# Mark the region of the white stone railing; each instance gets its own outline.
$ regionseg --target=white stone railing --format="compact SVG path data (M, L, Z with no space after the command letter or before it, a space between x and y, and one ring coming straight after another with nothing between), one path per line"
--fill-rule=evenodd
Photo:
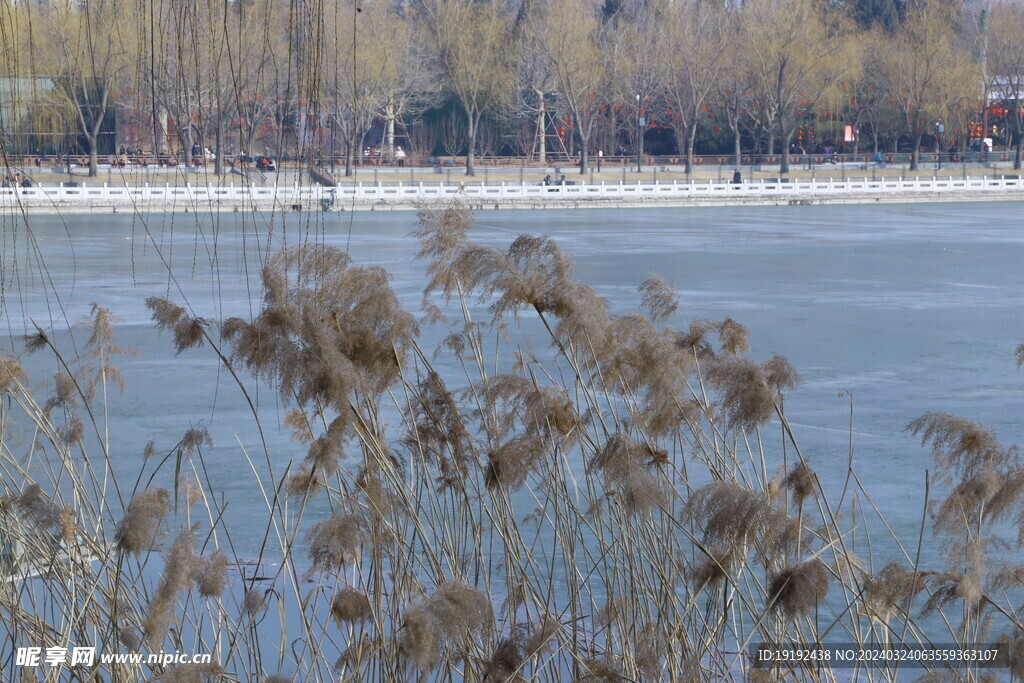
M885 194L907 192L963 192L1024 190L1024 180L1017 176L947 177L924 178L793 179L783 182L762 179L750 180L738 184L722 181L603 182L545 186L537 183L485 183L474 181L459 183L402 182L373 184L365 183L328 188L317 186L293 187L269 187L200 185L148 184L133 186L98 184L91 185L0 188L0 205L14 203L75 205L95 202L137 204L156 202L161 204L260 203L303 204L333 197L340 207L345 201L399 202L462 197L473 199L578 199L617 199L776 196L799 195Z

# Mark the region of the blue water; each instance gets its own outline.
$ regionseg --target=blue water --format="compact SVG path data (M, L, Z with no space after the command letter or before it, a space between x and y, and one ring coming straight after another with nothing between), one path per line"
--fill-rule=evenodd
M1024 372L1015 370L1014 349L1024 338L1024 221L1015 202L868 206L748 207L480 213L473 238L487 246L504 246L522 232L550 234L576 262L576 275L609 300L613 312L625 312L638 304L636 286L654 271L669 277L682 291L680 310L670 324L681 327L689 320L733 318L748 327L754 358L784 354L801 374L803 384L787 398L787 410L806 456L827 488L841 484L848 456L849 393L853 395L855 466L878 506L901 535L915 541L930 455L903 427L928 410L950 411L991 425L1006 443L1021 441L1019 416L1024 413ZM256 555L264 528L251 523L267 516L242 447L262 473L264 458L253 418L236 387L207 348L175 355L170 337L153 329L143 302L149 296L166 296L209 318L250 317L258 307L260 262L270 250L309 239L347 248L358 262L388 268L402 302L417 313L424 283L423 265L413 260L415 216L407 212L255 217L250 214L32 217L27 225L7 215L3 224L0 317L2 354L22 354L21 337L39 323L67 350L83 341L67 335L68 326L84 318L95 301L119 315L118 341L140 352L120 362L128 388L110 404L112 456L121 471L136 474L144 444L151 439L166 453L192 424L206 423L215 444L205 452L211 483L231 503L225 515L238 553ZM274 391L246 378L268 431L270 458L276 473L305 450L276 425L284 412ZM34 382L41 383L56 369L53 360L41 354L22 358ZM427 331L427 348L446 334L435 327ZM924 556L933 559L938 550L930 546Z

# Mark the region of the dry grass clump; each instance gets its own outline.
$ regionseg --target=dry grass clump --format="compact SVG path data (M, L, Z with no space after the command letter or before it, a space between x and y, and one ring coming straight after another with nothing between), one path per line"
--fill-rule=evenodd
M888 563L879 573L865 577L862 605L867 617L886 623L893 617L908 613L916 595L925 589L926 573L908 570L897 562Z
M60 441L66 445L71 445L79 443L84 439L84 426L80 418L76 415L70 415L65 423L57 428L57 434Z
M925 615L940 610L947 605L958 601L962 601L966 609L977 610L984 596L980 577L973 572L930 572L925 579L931 593L922 610Z
M705 587L713 587L732 575L739 561L735 551L727 548L712 548L708 553L704 553L700 559L692 568L690 574L690 579L695 589L699 591Z
M452 267L452 263L469 244L468 235L473 226L474 219L472 213L466 205L456 202L437 207L426 205L420 207L417 214L419 229L410 234L417 239L419 246L416 257L427 261L426 271L428 276L427 291L440 291L446 299L458 293L460 284L459 275Z
M305 537L305 542L309 547L308 555L311 562L311 572L322 571L340 571L347 565L358 563L361 553L361 547L365 539L360 520L356 515L339 513L326 520L319 522L309 529Z
M647 623L642 626L636 635L633 647L633 656L637 667L647 680L657 680L661 665L661 659L666 650L664 637L653 623Z
M491 683L508 683L523 680L519 673L524 661L524 656L521 639L517 637L507 637L501 639L488 661L484 670L484 681Z
M487 454L488 460L485 476L485 483L488 488L502 487L511 490L516 490L524 485L528 476L542 461L546 452L542 440L535 435L523 434L506 442Z
M20 494L0 498L0 511L5 511L16 507L21 514L42 529L56 529L61 527L62 519L65 509L51 501L43 492L39 485L34 483L27 486Z
M825 564L819 559L812 559L784 569L773 576L768 587L768 603L772 609L779 610L791 618L815 609L826 596L831 580L831 573Z
M228 558L222 550L218 549L205 558L195 571L195 578L197 587L201 596L208 598L220 598L223 594L227 581Z
M201 347L205 340L205 329L209 322L202 318L189 316L183 308L165 299L157 297L149 297L145 302L158 329L170 330L173 335L176 352L179 354L188 349Z
M54 393L46 402L43 407L44 412L48 414L55 408L63 408L72 409L78 406L78 396L79 398L78 386L74 378L70 374L60 371L54 374Z
M605 658L590 657L583 660L579 663L581 669L583 673L573 680L577 683L618 683L624 680L628 680L610 658L606 656Z
M920 436L922 445L931 444L933 455L940 466L952 473L968 478L973 476L986 466L993 466L1005 462L1007 454L990 429L974 421L947 413L931 411L910 422L906 429L914 435Z
M751 491L733 482L723 481L709 484L695 491L687 505L686 515L702 529L705 546L735 552L739 558L745 557L750 547L755 548L764 561L781 562L796 546L800 531L799 521L788 516L785 511L773 506L765 495Z
M779 394L769 383L763 367L751 359L727 353L708 362L706 375L708 383L719 395L721 407L727 423L730 428L747 432L752 432L759 426L768 422L775 413L776 403Z
M242 602L241 613L250 618L256 618L267 606L267 597L269 592L251 588L245 591Z
M732 355L743 353L749 350L748 331L744 326L730 318L726 319L716 324L714 328L718 335L722 351L727 354Z
M121 552L138 554L152 545L159 531L160 525L169 510L170 494L166 488L150 488L136 494L130 502L125 514L115 532L114 545Z
M529 379L512 374L497 374L487 379L486 383L478 388L485 402L488 419L485 424L494 439L503 439L519 422L527 434L552 440L563 447L574 444L580 425L580 420L572 400L556 386L540 385Z
M212 446L212 439L206 426L199 424L188 429L183 436L180 442L180 449L186 456L191 457L196 451L204 446Z
M174 614L175 596L180 592L188 590L200 564L194 550L193 529L186 528L181 531L170 548L164 554L164 568L142 624L142 633L154 648L161 643L171 625Z
M639 400L638 410L634 411L634 422L653 438L669 435L679 428L680 423L695 420L696 414L692 402L683 399L689 392L688 380L694 365L694 357L691 349L679 343L679 334L670 328L658 329L648 319L638 314L627 314L614 318L607 326L600 345L595 348L603 386L610 390L637 396Z
M650 318L654 322L660 322L672 316L678 308L679 302L679 291L670 281L658 274L653 274L639 286L638 290L641 294L642 307L646 309Z
M0 393L6 393L19 384L23 384L27 381L27 377L20 363L12 359L6 359L0 356Z
M456 211L450 214L421 212L421 229L412 234L422 241L417 257L429 259L428 272L430 279L424 291L425 296L439 290L447 299L456 292L476 292L482 300L491 300L490 309L496 320L525 308L531 308L543 316L549 314L558 319L554 331L557 339L564 343L575 342L581 349L588 346L587 338L599 339L608 319L607 302L592 289L570 278L572 263L550 237L527 235L518 236L505 252L473 244L466 238L472 219Z
M650 468L667 462L665 452L646 443L636 443L626 434L620 432L612 435L604 445L590 460L588 467L600 471L608 483L618 488L628 512L643 512L666 505L668 495L664 485L650 473Z
M784 478L782 484L791 494L794 502L798 507L803 505L807 498L817 495L819 488L816 475L806 463L801 462L791 468Z
M425 672L434 668L441 659L441 649L449 639L464 640L472 635L482 636L493 627L493 611L488 597L478 589L458 581L448 581L438 586L432 595L407 609L398 636L399 649L416 667Z
M1016 679L1024 678L1024 630L1017 628L1008 634L1003 634L996 638L993 644L1002 648L1006 653L1004 661L1008 668L1011 675Z
M373 615L370 601L366 595L351 587L346 587L335 593L331 601L330 611L335 620L339 623L356 623L370 619Z
M562 629L562 624L557 618L550 614L543 614L525 640L524 647L524 656L529 657L540 654L557 646Z
M456 396L449 392L444 382L436 372L430 371L424 375L417 385L413 409L415 434L406 439L406 446L418 452L438 466L439 472L438 480L446 486L458 486L464 481L472 460L474 446L465 417L460 410Z

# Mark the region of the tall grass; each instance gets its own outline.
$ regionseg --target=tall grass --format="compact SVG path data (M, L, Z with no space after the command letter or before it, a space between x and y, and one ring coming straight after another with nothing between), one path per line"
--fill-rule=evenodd
M165 298L146 301L155 323L179 353L214 354L247 399L255 382L270 382L289 409L285 422L306 454L286 464L270 452L236 454L267 514L242 531L223 524L226 505L205 472L209 434L196 426L163 453L147 445L148 476L119 481L110 468L108 402L115 400L118 357L130 352L115 343L112 313L94 306L85 349L70 357L42 331L26 340L26 352L52 354L59 370L45 391L34 386L15 358L0 361L3 563L0 604L6 626L4 679L45 674L49 680L281 681L374 680L830 680L847 675L824 667L755 666L749 649L771 643L1003 643L1014 676L1024 674L1017 598L1024 568L1013 560L1022 539L1003 540L1008 524L1024 529L1024 470L1017 449L1004 447L984 425L951 415L928 412L907 427L935 452L935 467L917 535L900 539L878 512L847 457L841 488L824 491L787 418L784 399L800 379L784 357L756 361L739 322L695 320L673 329L679 294L656 275L639 286L639 311L615 315L593 288L572 278L572 261L549 238L522 236L502 251L472 241L472 216L461 204L421 209L416 237L428 278L421 321L402 308L381 268L360 266L339 250L319 244L285 248L266 262L259 312L251 319L208 320ZM197 665L111 664L96 668L23 669L14 664L13 647L95 645L100 652L212 652L214 663ZM930 671L883 664L850 673L878 681L911 678ZM924 534L935 534L947 550L943 567L920 566ZM553 351L545 361L518 339L520 330L540 326ZM420 326L445 323L453 330L437 350L420 348ZM257 559L238 555L232 535L260 533L263 551ZM984 668L935 669L930 675L982 679ZM440 353L455 360L460 376L444 376L434 367ZM477 298L489 306L488 319L474 319Z

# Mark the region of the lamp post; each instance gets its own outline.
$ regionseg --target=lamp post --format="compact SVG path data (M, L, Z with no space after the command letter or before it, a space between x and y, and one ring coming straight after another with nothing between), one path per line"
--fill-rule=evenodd
M641 153L643 130L645 122L640 105L641 95L636 93L637 113L637 125L638 127L636 145L637 169L638 175L641 171Z

